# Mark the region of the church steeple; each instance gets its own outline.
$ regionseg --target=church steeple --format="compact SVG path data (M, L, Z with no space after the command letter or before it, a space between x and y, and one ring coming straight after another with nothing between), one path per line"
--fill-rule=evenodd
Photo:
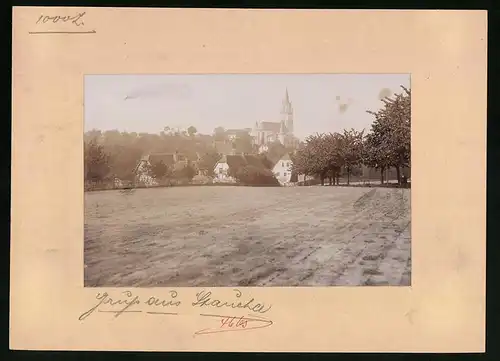
M285 122L282 120L281 122L279 136L279 140L283 146L284 144L285 146L285 137L286 131Z
M285 98L283 99L282 108L281 114L282 120L285 124L286 129L288 133L293 134L293 109L289 96L288 89L286 88L285 94Z

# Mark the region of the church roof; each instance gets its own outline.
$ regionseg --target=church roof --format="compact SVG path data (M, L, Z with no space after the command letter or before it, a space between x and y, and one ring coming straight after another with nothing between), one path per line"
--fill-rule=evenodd
M281 126L281 122L268 122L264 121L260 123L259 130L267 131L271 131L277 133L281 132L280 131Z

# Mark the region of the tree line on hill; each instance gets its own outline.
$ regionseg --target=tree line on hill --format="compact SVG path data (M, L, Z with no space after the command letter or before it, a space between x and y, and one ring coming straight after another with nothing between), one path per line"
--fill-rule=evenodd
M347 175L348 185L353 171L361 166L377 169L380 173L381 183L384 183L384 172L392 167L396 170L398 185L407 180L402 174L402 169L411 167L411 90L401 86L404 91L391 98L387 97L382 99L384 106L376 112L367 111L374 116L374 120L368 133L351 129L339 133L317 134L309 136L292 158L293 163L292 170L298 174L317 176L323 186L327 178L331 184L339 184L339 178L343 172Z
M193 162L183 167L170 167L165 164L158 163L152 164L149 170L152 176L160 178L170 177L177 178L192 178L200 169L209 176L213 175L213 168L221 156L213 144L218 141L229 141L225 133L225 129L221 127L216 128L213 135L199 134L193 125L185 131L174 128L167 127L159 134L124 132L113 130L106 131L94 130L89 131L84 134L84 155L85 181L98 183L109 181L115 178L126 181L133 181L137 175L135 171L142 157L151 154L167 153L171 154L178 153L183 155ZM255 152L250 135L244 134L231 142L233 148L242 153L251 153Z

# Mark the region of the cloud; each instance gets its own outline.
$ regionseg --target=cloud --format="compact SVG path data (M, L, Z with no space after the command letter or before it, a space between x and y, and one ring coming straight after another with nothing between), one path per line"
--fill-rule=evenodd
M125 95L124 100L142 99L146 99L166 97L182 99L189 98L191 94L191 90L189 86L185 84L162 83L158 83L136 88Z
M382 89L381 89L378 95L378 99L381 100L387 97L390 97L393 93L394 92L390 89L388 88L384 88Z

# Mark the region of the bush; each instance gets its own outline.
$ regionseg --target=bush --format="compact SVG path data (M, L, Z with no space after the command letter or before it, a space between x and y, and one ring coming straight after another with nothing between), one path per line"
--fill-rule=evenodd
M279 181L276 179L271 170L264 168L259 168L255 166L251 165L246 165L238 170L235 175L236 179L243 184L248 185L269 185L280 186Z
M196 170L190 165L181 165L183 166L176 167L173 172L173 176L176 180L180 180L185 181L183 180L191 181L196 174Z
M192 182L193 184L197 184L204 185L213 183L212 177L200 175L197 175L193 177Z

